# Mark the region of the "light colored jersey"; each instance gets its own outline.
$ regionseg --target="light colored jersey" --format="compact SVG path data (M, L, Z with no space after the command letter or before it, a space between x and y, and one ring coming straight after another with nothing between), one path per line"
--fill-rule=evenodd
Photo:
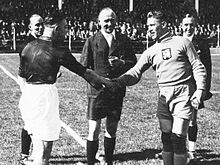
M151 65L155 70L158 83L159 87L171 86L178 85L185 82L189 81L193 75L196 81L197 89L205 89L205 85L206 71L204 66L201 62L191 42L187 39L183 37L179 36L174 36L168 33L164 38L145 51L144 51L136 65L119 78L119 80L122 84L127 86L136 84L140 80L142 73L148 69Z

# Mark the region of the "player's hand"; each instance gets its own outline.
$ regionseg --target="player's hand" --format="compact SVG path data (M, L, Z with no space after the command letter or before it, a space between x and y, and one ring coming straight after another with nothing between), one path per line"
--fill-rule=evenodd
M82 77L92 86L96 89L99 90L103 88L104 87L103 85L103 81L105 81L105 78L101 76L100 76L92 70L90 69L86 69L86 70L83 76Z
M103 83L105 90L107 90L112 93L117 93L120 89L122 87L117 80L118 79L112 79L112 80L105 78L105 81L104 79Z
M200 104L201 104L202 101L205 95L205 91L200 89L197 89L194 93L190 99L192 106L196 109L198 109Z

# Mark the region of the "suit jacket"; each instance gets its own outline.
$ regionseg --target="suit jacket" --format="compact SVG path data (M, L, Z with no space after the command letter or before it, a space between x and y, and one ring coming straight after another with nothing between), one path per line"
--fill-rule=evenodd
M124 73L136 64L137 60L131 44L130 40L127 36L120 33L115 32L117 33L115 35L116 39L113 39L111 47L109 47L107 42L102 33L100 31L95 34L86 40L82 53L80 61L81 64L86 67L92 69L98 74L104 77L109 78L115 78L123 74ZM108 98L111 97L116 98L114 97L123 98L125 95L125 87L120 89L116 95L114 96L115 95L110 96L106 90L104 90L98 91L89 85L88 84L88 88L87 93L89 97L95 97L100 99L108 97ZM125 61L125 63L123 66L116 68L112 68L109 63L108 58L111 56L115 56Z
M203 38L199 36L194 36L192 42L197 52L197 54L198 54L201 61L205 67L207 72L206 85L206 95L205 100L210 98L212 95L210 91L211 84L212 68L212 64L210 51L207 39Z

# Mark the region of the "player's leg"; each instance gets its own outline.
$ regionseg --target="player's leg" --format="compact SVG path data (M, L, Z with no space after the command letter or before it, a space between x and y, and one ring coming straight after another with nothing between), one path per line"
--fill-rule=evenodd
M107 117L106 122L106 128L104 140L105 159L105 160L107 164L107 165L111 165L113 162L113 155L115 147L116 139L116 135L118 124L118 120L117 120L113 117Z
M193 109L193 112L192 119L190 120L188 132L188 151L189 149L188 154L189 160L195 160L196 158L196 151L195 153L196 149L195 151L196 147L196 143L198 131L197 118L197 110L195 109Z
M90 98L89 96L88 101L88 103L87 116L89 124L89 133L87 139L87 144L86 148L87 152L87 161L88 165L94 165L96 158L95 157L99 147L99 136L100 132L101 120L104 116L105 117L103 113L101 113L105 111L101 108L96 108L97 106L97 100L94 98Z
M21 156L24 157L28 157L30 153L29 154L31 142L31 138L27 131L27 129L26 131L24 127L21 132Z
M187 131L188 133L189 120L187 119L185 119L174 117L173 122L173 126L172 130L171 139L173 147L174 155L174 165L186 165L187 163L187 156L186 141Z
M97 120L89 120L89 134L87 140L87 159L88 165L94 165L95 161L96 161L95 157L98 150L99 142L99 135L100 131L101 119Z
M195 90L194 84L190 82L188 82L185 84L179 85L175 87L173 100L172 98L170 105L170 106L172 110L173 119L173 123L171 139L173 147L174 155L174 165L186 165L187 163L187 159L186 138L188 133L189 123L189 122L192 116L192 108L191 104L190 99L192 95Z
M52 149L53 141L44 141L34 137L32 138L33 146L34 158L33 165L49 165L49 161Z
M162 131L161 138L163 146L162 153L162 157L164 165L173 165L173 148L171 139L173 120L172 114L170 111L169 106L170 108L169 104L174 92L173 93L174 89L173 87L162 87L160 89L158 101L157 116L159 118L159 122L161 133Z
M162 156L163 162L164 165L173 165L173 148L171 138L172 123L173 123L172 119L168 120L170 119L159 119L159 123L161 131L162 131L161 138L163 146Z

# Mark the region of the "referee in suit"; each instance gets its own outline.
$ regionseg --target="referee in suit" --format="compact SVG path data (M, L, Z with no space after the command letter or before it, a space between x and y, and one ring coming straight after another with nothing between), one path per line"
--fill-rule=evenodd
M121 75L136 64L137 60L131 44L130 40L127 36L122 34L115 31L116 19L116 13L110 8L108 7L101 10L98 17L98 21L100 28L98 32L86 40L85 45L84 45L80 61L82 65L95 71L99 75L110 79L115 78ZM95 156L98 150L99 146L99 137L100 131L101 119L106 118L104 141L105 160L106 164L111 165L113 162L113 154L115 146L116 138L116 134L118 123L120 119L122 108L123 103L123 99L125 95L126 89L125 87L120 88L117 92L117 94L110 94L107 88L99 91L88 85L87 91L88 99L88 109L87 116L89 123L89 132L87 140L87 157L88 165L94 165L95 161Z

